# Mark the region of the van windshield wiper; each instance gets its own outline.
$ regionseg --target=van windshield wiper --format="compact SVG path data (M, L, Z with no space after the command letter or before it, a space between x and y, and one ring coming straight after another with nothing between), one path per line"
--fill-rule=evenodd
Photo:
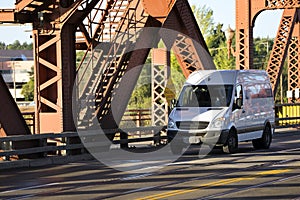
M176 110L188 110L188 108L180 107L176 107Z
M207 111L212 110L222 110L224 108L216 107L210 107L212 108L208 108Z

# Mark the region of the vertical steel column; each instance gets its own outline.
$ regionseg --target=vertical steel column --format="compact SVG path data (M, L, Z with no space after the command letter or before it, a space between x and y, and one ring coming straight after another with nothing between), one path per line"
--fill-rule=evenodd
M35 67L35 91L36 113L35 115L36 119L36 133L62 132L63 128L62 109L62 93L61 89L62 85L61 63L59 50L61 38L59 32L52 35L42 35L38 29L33 32L34 36L34 41Z
M72 111L72 90L75 77L75 31L72 25L65 25L63 29L50 35L46 34L42 34L38 31L34 31L35 45L35 53L36 57L35 64L35 102L37 102L36 117L36 133L52 133L50 132L58 133L66 131L75 131L73 120Z
M76 27L72 24L65 24L62 29L61 34L61 41L60 52L61 58L60 58L62 65L62 95L63 107L62 111L63 117L63 131L76 131L73 119L72 104L72 96L73 88L76 76L76 58L75 35Z
M289 48L288 59L288 90L291 91L295 91L295 89L300 88L300 59L300 25L299 20L295 25L293 33L293 37L290 42ZM293 100L294 99L290 98L288 99L289 103L293 102ZM298 12L299 12L298 8L297 11Z
M250 0L236 0L236 68L239 69L251 69L253 65L253 30L251 12L251 4Z
M168 118L168 103L165 97L165 90L167 85L167 81L170 75L170 57L168 51L165 49L153 49L152 52L152 102L153 100L152 107L152 125L155 126L164 126L167 124Z

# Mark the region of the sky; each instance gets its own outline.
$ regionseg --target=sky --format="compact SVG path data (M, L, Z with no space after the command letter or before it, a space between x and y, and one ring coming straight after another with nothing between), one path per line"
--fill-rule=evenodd
M202 7L205 6L213 10L213 14L214 22L223 24L223 31L228 28L228 25L235 30L235 22L236 24L235 16L235 4L236 0L188 0L190 4ZM253 33L255 38L256 37L267 38L265 37L273 38L276 36L279 24L282 14L282 10L273 10L271 11L264 11L259 14L255 22Z
M227 29L229 24L232 29L235 29L235 0L188 0L191 5L204 6L213 10L213 14L214 22L223 24L223 30ZM264 11L257 17L254 29L254 37L258 37L265 38L267 37L274 38L276 35L279 23L281 18L282 10L276 10L274 11ZM30 38L32 28L30 24L26 25L9 25L0 25L0 42L4 42L6 44L12 44L15 40L19 40L22 44L24 42L31 43L33 38ZM15 0L0 0L0 9L5 8L14 8Z

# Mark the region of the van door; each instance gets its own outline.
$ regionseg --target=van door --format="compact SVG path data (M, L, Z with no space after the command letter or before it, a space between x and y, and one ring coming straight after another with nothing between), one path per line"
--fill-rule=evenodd
M246 114L244 108L244 93L242 85L238 84L235 89L235 95L232 110L233 117L233 121L235 125L238 132L239 133L243 133L245 132L246 120Z

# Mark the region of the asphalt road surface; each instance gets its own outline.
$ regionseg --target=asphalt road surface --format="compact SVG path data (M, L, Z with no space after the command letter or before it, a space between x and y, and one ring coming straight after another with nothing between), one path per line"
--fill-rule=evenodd
M23 168L4 170L0 171L0 199L49 199L53 200L102 199L114 199L118 200L133 199L202 199L296 199L300 199L300 131L275 133L270 150L254 150L251 143L240 143L239 152L231 155L222 153L221 150L215 149L204 157L199 156L198 148L194 147L189 149L178 159L156 170L149 170L146 166L138 173L120 171L106 166L95 160L89 161L72 163L64 165L33 168ZM131 163L139 166L138 160L132 157Z

